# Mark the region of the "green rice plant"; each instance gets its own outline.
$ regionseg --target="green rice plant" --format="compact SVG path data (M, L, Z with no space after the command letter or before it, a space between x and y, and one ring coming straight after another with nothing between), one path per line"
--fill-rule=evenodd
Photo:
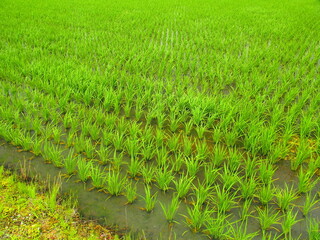
M172 164L173 171L177 173L180 172L182 166L184 162L185 157L183 153L179 152L175 152L174 157L172 159L173 163Z
M70 149L70 150L66 158L64 158L64 166L68 175L71 175L75 173L77 165L77 158L74 157L74 149Z
M143 115L144 112L142 104L138 104L138 102L135 107L135 118L139 121Z
M130 157L136 157L137 155L140 151L141 144L140 143L138 139L137 138L133 139L128 138L125 142L125 146L126 150Z
M239 184L240 182L240 190L242 198L247 199L245 200L250 199L254 197L257 187L258 184L256 180L255 176L249 176L251 177L247 178L240 179Z
M152 195L150 189L150 187L146 186L145 187L145 197L141 196L145 201L145 206L144 210L149 213L154 209L156 201L157 201L157 191L156 193Z
M207 128L206 125L202 124L198 125L196 125L196 128L195 128L199 139L203 139L204 138L204 134L205 134Z
M187 173L191 178L195 177L199 170L201 166L201 164L197 158L192 158L186 157L184 161L187 169Z
M186 175L182 175L181 177L176 180L173 180L177 194L177 197L181 199L182 198L186 197L190 189L192 183L194 179L195 178L190 178L190 177Z
M152 166L147 167L149 166L143 166L141 169L141 173L143 177L143 179L146 185L147 184L151 184L154 179L155 173L154 166L150 165Z
M192 142L188 137L184 136L183 139L183 151L186 157L187 155L187 157L191 156L191 155L193 151L192 147L193 143Z
M232 172L229 170L227 165L225 163L224 166L224 170L221 174L219 173L221 180L223 184L226 189L230 189L234 188L234 187L239 181L240 180L237 174Z
M156 151L154 148L154 146L151 141L151 143L143 143L141 149L142 160L144 161L148 161L154 158Z
M125 189L125 195L127 199L127 204L132 204L135 200L137 197L137 184L127 183Z
M294 225L303 219L297 220L296 220L298 212L297 212L294 214L292 209L290 207L286 213L282 222L281 223L282 231L284 235L285 239L292 239L292 235L291 230L293 225Z
M163 211L167 221L170 223L176 222L173 220L179 207L180 203L180 201L178 197L174 195L172 198L171 202L167 205L165 205L160 202L161 207Z
M307 229L309 240L319 240L320 234L320 221L317 219L312 218L308 218L307 221Z
M198 203L194 205L193 208L187 207L188 216L183 215L186 219L186 223L191 230L196 233L197 232L199 232L205 224L209 220L212 213L212 212L207 206L204 208L199 204Z
M124 133L120 133L120 131L114 134L112 139L111 140L114 147L117 151L122 151L124 146L125 139L125 135Z
M191 133L192 128L193 130L193 121L192 120L188 120L190 121L186 122L184 126L185 126L185 133L188 137Z
M76 131L73 130L72 132L71 129L67 136L66 142L66 146L69 147L73 146L75 143Z
M118 119L117 128L119 135L124 135L126 134L129 127L128 123L125 118L122 117Z
M163 129L164 128L164 124L166 120L166 115L164 113L160 112L157 114L156 113L156 117L158 126L159 129Z
M121 167L121 165L125 164L127 162L123 161L123 154L122 152L118 154L117 155L117 151L115 149L113 156L113 157L114 158L110 159L112 166L115 171L119 171Z
M155 179L157 183L157 186L160 190L165 191L169 190L170 187L169 186L172 181L174 178L172 169L170 170L168 170L168 166L162 168L158 168L156 172Z
M313 180L312 178L314 174L313 172L308 172L310 171L304 172L302 168L301 167L299 172L298 179L298 192L301 193L306 193L312 190L318 182L320 180L318 179Z
M219 142L220 144L223 134L224 134L223 131L222 131L220 126L216 126L215 128L214 126L212 138L214 143L218 144Z
M121 176L119 171L110 170L112 171L107 172L106 177L106 184L105 188L108 192L110 194L113 196L119 196L122 192L125 186L126 180L126 178Z
M133 106L132 102L126 102L125 107L124 105L124 110L125 116L126 118L130 118L131 114L131 110Z
M204 166L204 183L208 186L212 186L215 182L217 178L219 175L219 169L215 168L213 165L209 164L208 164Z
M231 225L228 220L228 217L231 215L227 215L224 213L218 212L216 217L214 218L212 217L208 218L204 225L205 225L204 234L208 236L211 239L230 239L229 233L231 230Z
M141 135L141 123L138 123L134 121L132 121L130 126L129 129L129 135L134 139Z
M103 144L101 144L99 150L96 150L97 155L99 156L100 162L103 165L105 165L109 163L110 161L109 157L110 153L110 147L106 146Z
M204 161L208 158L209 154L209 151L208 146L206 142L207 141L198 141L200 142L196 142L196 159L200 161Z
M234 129L230 130L225 130L224 134L225 138L226 145L230 147L236 146L234 145L236 144L238 137L238 132Z
M262 183L266 185L271 183L272 182L272 178L276 170L273 166L273 165L264 160L261 160L259 167L260 178L262 182Z
M167 144L167 145L170 151L174 153L174 152L178 151L179 147L179 145L180 133L179 135L177 134L173 134L169 139L168 137Z
M215 145L213 149L213 154L211 158L211 160L214 165L214 166L219 167L220 167L222 163L225 159L226 155L226 151L223 147L219 145Z
M260 201L263 205L267 205L273 198L275 194L275 189L272 183L270 183L266 185L262 185L262 186L259 190L259 191L257 195Z
M249 157L245 159L245 176L248 178L252 177L256 175L258 164L258 160L257 162L256 158L251 158Z
M97 166L91 165L91 171L90 175L92 180L92 184L94 188L99 189L103 189L106 182L106 177L103 171L102 172L99 166Z
M82 134L78 137L75 137L74 142L74 148L76 152L76 153L80 153L84 151L85 150L86 140L87 140Z
M258 214L257 218L258 218L262 232L263 236L265 236L268 229L277 229L274 227L272 227L272 225L279 224L280 217L279 216L279 212L275 212L266 207L262 209L258 207L256 209Z
M311 152L312 152L309 146L309 144L307 140L301 140L297 150L297 154L295 158L291 160L291 170L296 171L301 164L307 159L311 156Z
M230 189L226 189L225 187L220 187L219 185L215 185L215 193L216 191L215 197L211 197L213 202L217 208L219 213L224 213L229 211L233 208L235 207L236 199L236 193L238 192L231 192Z
M54 143L59 144L61 140L61 138L64 134L62 133L62 129L58 127L54 127L53 129L52 127L52 131L53 141Z
M255 238L259 235L259 231L248 233L247 226L247 222L243 221L241 223L237 222L233 225L230 226L230 228L229 235L230 239L239 240L251 240Z
M89 178L91 174L92 162L90 161L88 162L83 159L79 159L77 163L78 167L78 169L77 174L79 178L82 182L86 182Z
M165 135L163 131L162 130L157 128L156 131L155 138L155 142L157 147L162 147L164 144Z
M140 173L142 162L141 160L135 157L131 157L130 162L128 165L128 172L130 176L134 178L135 177Z
M92 124L91 125L89 129L89 133L92 140L96 141L100 139L101 135L100 132L101 134L101 129L97 123L96 122Z
M234 148L232 148L230 149L229 150L228 167L231 172L237 172L239 169L241 165L242 155Z
M276 201L280 209L284 212L285 212L289 209L290 205L294 200L298 198L297 193L294 189L294 187L292 184L290 189L286 183L284 189L278 188L277 188L275 193L276 199Z
M314 195L312 199L312 197L310 192L306 194L304 204L302 207L302 211L303 215L304 216L306 217L311 211L317 208L320 208L315 206L319 203L320 200L315 198L317 198L317 195Z
M193 184L193 194L196 198L196 200L197 204L202 205L207 201L207 199L211 198L212 196L212 186L210 186L203 184L200 183L198 179L198 183L197 186Z
M169 129L174 133L179 128L181 120L181 117L179 117L173 112L171 112L170 115L169 125Z
M95 157L96 149L95 150L95 145L93 145L91 139L87 139L85 140L84 151L87 158L92 159Z
M262 127L260 131L260 135L259 140L261 148L260 152L264 155L270 154L269 153L272 148L272 146L276 139L276 130L274 126L269 126L271 127Z
M269 159L270 163L274 164L278 162L281 159L285 158L286 154L287 156L288 151L287 147L282 143L281 142L273 145L268 156L269 156Z
M206 109L202 109L201 106L197 106L197 107L191 109L192 117L192 119L194 123L194 125L198 125L203 121L206 116Z
M251 198L246 198L242 206L241 207L240 216L240 220L244 222L245 221L247 221L248 217L252 216L251 214L253 211L250 212L250 208L252 204L253 199Z
M117 116L114 114L106 114L105 119L105 125L106 129L110 131L114 130L114 129L116 125Z
M53 163L56 167L63 167L62 152L64 151L60 150L59 146L52 144L51 142L45 141L42 153L42 155L46 161Z
M43 139L39 139L39 137L38 136L34 136L33 141L32 152L35 156L39 156L41 154L42 148Z

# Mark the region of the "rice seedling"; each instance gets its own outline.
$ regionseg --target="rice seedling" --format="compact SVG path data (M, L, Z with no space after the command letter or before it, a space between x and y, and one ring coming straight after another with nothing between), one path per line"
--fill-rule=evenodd
M195 177L199 170L201 166L201 164L197 158L190 158L186 157L184 163L185 161L185 164L187 169L187 173L191 178Z
M188 120L190 121L186 122L184 126L185 126L185 133L188 137L191 133L192 128L193 130L193 121L192 120Z
M263 160L262 160L259 166L260 180L261 178L262 183L266 185L271 183L272 182L272 178L276 170L273 166L273 165Z
M74 157L74 149L71 149L68 154L66 158L64 158L64 166L68 175L71 175L75 173L77 165L77 159L78 158Z
M191 178L186 175L182 175L181 177L176 180L173 180L177 194L177 197L181 199L182 198L186 197L191 187L192 181L193 183L194 178Z
M142 209L149 213L154 209L156 201L157 201L157 191L156 193L152 195L149 187L147 186L145 186L145 197L141 196L145 201L145 207L146 208Z
M106 179L105 175L103 171L102 172L99 166L97 166L91 165L91 170L90 174L92 182L93 187L97 189L101 189L104 188L105 182L106 184Z
M99 126L96 122L92 124L91 125L89 129L88 128L89 134L92 140L97 141L99 139L100 139L101 128Z
M169 128L173 133L176 132L176 131L179 127L181 121L181 117L179 117L173 112L170 113Z
M51 129L53 130L52 131L53 141L54 143L59 144L62 136L63 136L62 131L59 127L55 127Z
M301 140L297 150L297 154L295 159L291 160L291 170L296 171L301 164L308 158L309 158L311 154L311 150L307 141L308 140Z
M113 156L113 157L114 158L110 159L112 166L114 170L119 171L121 167L121 165L125 164L127 162L123 161L123 153L119 153L119 155L115 149Z
M236 199L236 192L231 193L230 189L226 189L225 187L220 187L219 185L215 185L215 193L216 193L214 197L212 197L212 201L215 205L217 208L219 213L224 213L229 211L233 208L235 207Z
M140 150L141 145L138 139L132 139L128 138L125 143L125 146L126 150L130 157L136 157Z
M118 151L122 151L123 149L124 143L125 141L125 137L124 133L120 133L120 131L114 134L112 139L111 140L114 148Z
M219 174L224 187L227 189L231 189L236 187L234 186L239 182L239 178L237 174L236 173L232 173L228 168L226 164L224 164L224 166L222 174Z
M84 147L84 152L87 158L91 159L95 158L96 148L95 150L95 145L93 145L91 139L87 139L86 138L85 143L83 147Z
M177 135L176 134L172 135L169 139L168 137L167 144L167 145L169 149L171 152L175 152L178 151L179 147L179 143L180 135Z
M206 131L206 125L202 124L198 125L196 125L196 128L195 128L199 139L203 139L204 137L204 135Z
M172 161L173 161L172 165L173 171L177 173L180 172L182 166L184 162L185 157L183 153L177 152L175 152L175 156Z
M306 193L310 191L315 187L319 180L319 179L312 180L314 173L308 171L306 172L305 173L301 167L299 172L298 179L298 192L301 193Z
M233 129L231 130L227 130L224 132L225 140L227 146L231 147L235 146L236 143L238 138L238 132Z
M186 223L191 230L196 233L197 232L199 232L208 220L209 220L212 213L212 211L206 206L204 209L200 204L196 203L192 208L189 207L187 208L188 216L183 215L186 219Z
M307 229L309 240L318 240L320 235L320 221L317 219L312 218L308 218L307 221Z
M162 147L164 144L165 135L163 131L162 130L157 128L156 131L155 138L155 142L157 147Z
M208 164L204 166L204 183L208 186L212 186L215 182L217 178L219 175L219 169L215 168L213 165L209 164Z
M135 157L131 157L130 162L128 165L128 174L133 178L137 176L140 172L141 167L142 163L142 161Z
M240 219L242 222L247 221L248 217L252 216L252 213L255 211L250 211L250 208L252 204L252 198L246 198L242 206L241 207L240 215Z
M196 142L196 159L200 161L205 161L208 157L209 155L209 151L207 143L204 141L198 141L200 142Z
M110 147L108 147L103 144L101 144L99 150L96 150L97 155L99 156L100 162L103 165L105 165L109 163L110 161L110 157L109 159L110 153Z
M121 176L119 171L110 170L112 171L107 172L106 177L106 184L105 188L108 192L110 194L113 196L119 196L122 192L125 186L126 180L126 178Z
M218 212L216 217L214 218L212 217L208 218L204 225L205 225L205 228L203 232L211 239L226 239L230 238L229 233L230 231L231 233L231 225L228 220L228 217L231 215L227 215L224 213Z
M226 154L226 150L222 147L219 145L215 145L214 149L213 150L213 154L211 158L212 163L217 167L221 166L222 162L225 160Z
M257 195L260 201L263 205L267 205L273 198L275 194L275 189L272 183L268 183L270 184L264 185L259 189L259 191Z
M53 163L56 167L63 167L62 150L60 150L59 146L57 146L51 143L46 141L45 143L44 141L44 146L43 148L42 155L46 161Z
M231 227L230 226L230 230L228 234L230 239L239 240L250 240L256 238L259 234L259 232L258 231L249 233L247 228L248 226L246 222L242 221L241 223L237 222Z
M294 188L293 184L289 190L289 188L287 184L285 182L285 186L284 189L278 188L276 190L275 195L276 197L276 201L280 209L284 212L286 212L289 208L291 204L294 200L298 198L297 193L294 189Z
M127 182L125 189L125 195L127 199L127 204L132 204L135 200L137 197L137 186L136 184L128 183Z
M247 178L240 179L239 184L240 182L240 191L242 198L244 198L246 200L253 198L256 192L257 186L258 184L256 180L255 176L249 176L251 177Z
M245 159L245 174L247 178L248 178L252 177L256 175L257 169L258 164L256 159L255 158L251 158L249 157Z
M228 166L228 167L231 172L235 172L238 171L241 165L242 156L238 151L234 149L230 149L229 151Z
M197 186L193 184L193 194L196 198L196 200L197 204L202 205L212 196L211 191L212 193L212 187L207 185L201 184L198 179L198 183Z
M82 182L86 182L89 178L91 173L92 163L91 161L88 162L83 159L79 159L77 162L78 169L77 174L79 178Z
M312 199L312 197L310 192L306 194L304 204L302 207L302 211L303 215L304 216L306 217L311 211L317 208L320 208L315 206L319 203L320 200L315 198L317 198L317 195L314 195Z
M292 234L291 230L293 225L294 225L300 221L301 221L301 219L299 220L296 219L297 217L298 212L297 211L294 215L292 208L290 208L286 213L284 217L284 218L281 223L282 231L284 235L285 239L292 239Z
M271 210L267 207L266 207L262 209L258 207L257 206L256 210L258 214L258 218L262 232L263 236L266 236L266 231L269 229L277 229L272 225L279 224L280 217L279 216L279 212L276 212Z
M160 205L164 213L166 220L170 223L174 223L175 221L173 220L179 207L180 203L179 197L178 197L174 195L172 198L171 202L167 205L165 205L160 202Z
M156 149L155 151L154 147L152 143L143 143L141 148L140 153L142 156L142 160L144 161L148 161L154 158L154 157L156 153Z
M167 166L166 167L160 168L156 171L155 179L157 183L157 186L160 190L165 191L169 190L170 183L171 183L174 178L172 168L170 171Z
M184 136L183 139L183 149L184 155L188 157L191 156L191 155L193 151L192 147L193 143L192 142L188 137Z
M142 167L140 173L141 171L142 177L143 175L143 179L145 183L146 184L151 184L154 179L155 173L154 166L149 166L149 167L145 165L145 166Z

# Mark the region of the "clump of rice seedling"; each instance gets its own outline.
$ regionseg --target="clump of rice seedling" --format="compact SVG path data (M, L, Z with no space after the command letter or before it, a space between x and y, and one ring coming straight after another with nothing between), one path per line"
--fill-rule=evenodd
M257 217L259 221L261 229L262 229L263 236L266 236L266 231L271 228L277 229L271 226L277 224L278 224L280 219L279 214L279 212L276 212L272 211L267 207L263 208L265 209L261 209L258 207L256 208L258 215L258 217Z
M207 205L205 208L201 208L203 207L199 204L197 203L191 208L189 207L187 208L188 216L183 215L186 219L186 223L192 231L193 232L199 232L201 229L210 218L212 211L210 211Z
M317 183L318 183L319 179L317 179L313 181L312 178L314 174L313 172L308 172L310 171L304 172L302 168L301 167L299 172L298 179L298 192L301 193L305 193L311 191Z
M141 173L143 177L145 184L151 184L154 179L155 172L154 167L155 166L148 166L150 167L144 166L141 169Z
M166 206L164 205L160 202L161 207L163 211L167 221L170 223L172 223L175 221L173 220L177 211L179 207L180 203L179 197L175 196L173 196L171 202Z
M195 186L193 183L193 190L194 188L193 194L196 198L197 203L201 204L200 205L204 204L207 200L208 199L212 196L211 192L212 188L211 186L201 184L198 179L198 186Z
M136 184L128 183L127 182L125 189L125 195L127 199L127 203L130 204L132 204L135 200L137 197L137 186Z
M246 178L242 179L239 181L240 185L240 189L241 195L246 200L254 197L257 187L257 182L255 176L252 176L247 179Z
M141 196L145 201L145 207L146 208L142 209L150 213L154 208L155 206L157 195L157 191L156 193L152 195L150 189L150 187L146 186L145 187L145 197Z
M205 225L205 228L203 232L211 239L226 239L230 238L229 234L231 225L228 220L228 217L231 216L224 213L218 212L216 217L215 218L211 217L207 219L204 225Z
M292 202L293 201L298 198L297 193L293 188L293 184L289 190L289 188L287 184L285 182L285 188L283 189L277 188L275 196L276 196L276 201L280 209L284 212L288 210L290 205Z
M64 160L64 166L66 170L68 175L71 175L75 173L77 165L77 159L78 158L74 157L74 149L71 149L68 154L66 158Z
M126 182L126 178L120 176L120 172L112 170L108 172L106 176L106 180L107 184L105 188L112 196L119 196L122 192L124 188L124 186Z
M137 157L131 157L130 164L129 162L128 168L128 172L130 176L134 178L135 177L139 174L141 167L142 163L141 159L140 161Z
M315 207L317 203L319 203L320 200L315 198L317 198L316 194L315 196L314 194L313 199L310 192L306 194L306 198L304 202L304 206L303 204L302 209L303 216L307 216L311 211L317 208L319 208L320 207Z
M213 150L213 154L211 158L212 163L217 167L221 166L222 162L224 161L226 156L226 152L224 148L219 145L215 145L214 149Z
M317 219L312 218L308 218L307 221L307 229L309 240L319 240L320 232L320 221Z
M192 183L194 179L195 178L191 178L186 175L187 176L182 176L177 180L173 180L176 190L178 199L179 198L184 198L188 193L190 189Z
M291 232L292 226L302 220L296 220L298 212L297 212L294 214L292 209L289 209L286 213L282 222L281 223L282 231L285 237L285 239L292 239L292 235Z
M309 146L309 144L307 140L301 140L297 150L297 154L295 159L291 160L291 170L295 171L296 170L297 170L300 165L301 167L301 165L305 160L311 156L311 152L312 152Z
M266 185L263 185L258 193L258 197L260 201L263 205L267 205L273 198L275 193L275 189L272 183L270 183Z
M160 190L165 191L169 190L169 186L172 181L174 178L172 170L173 169L169 170L168 171L168 167L164 167L164 168L161 169L161 168L156 172L155 179L157 181L157 185Z
M209 164L208 164L204 166L204 183L208 186L212 186L215 182L217 178L219 175L219 169L215 168L213 165Z
M91 171L90 171L92 167L92 161L88 162L83 159L79 160L78 160L77 164L78 166L78 170L77 174L79 178L82 182L86 182L89 179Z
M100 167L91 165L91 174L90 174L92 181L92 185L95 187L93 188L102 189L104 187L106 180L105 174L100 170Z
M227 212L231 210L231 208L234 208L235 206L236 200L235 202L236 196L236 192L231 193L230 189L226 189L225 187L221 187L218 185L216 185L215 188L216 195L213 197L212 198L213 203L214 203L218 210L218 212L223 213Z
M184 162L185 162L187 170L187 174L191 177L195 177L197 173L198 172L201 165L199 162L199 160L195 158L190 158L186 157Z
M268 184L272 182L272 178L276 170L273 166L272 164L267 163L267 162L262 160L260 166L259 165L260 178L263 184L267 185Z

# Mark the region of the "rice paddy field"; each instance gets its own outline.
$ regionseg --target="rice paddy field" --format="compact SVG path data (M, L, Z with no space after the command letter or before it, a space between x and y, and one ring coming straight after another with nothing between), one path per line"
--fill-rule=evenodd
M84 217L98 219L120 231L136 233L136 239L320 239L320 27L320 1L316 0L238 0L171 0L125 0L121 1L99 0L1 0L0 5L0 133L1 139L0 156L2 164L24 158L41 174L64 175L64 191L75 190Z

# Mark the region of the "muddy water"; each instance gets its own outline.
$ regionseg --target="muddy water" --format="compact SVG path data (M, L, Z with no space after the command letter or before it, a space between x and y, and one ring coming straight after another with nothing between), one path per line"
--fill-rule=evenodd
M152 214L141 210L144 206L144 200L140 197L131 205L126 205L126 200L125 196L111 197L103 192L89 191L91 187L90 181L86 184L76 182L77 177L70 177L72 178L62 180L62 193L71 193L76 197L81 215L85 218L98 220L102 224L112 226L121 232L144 232L146 239L193 239L197 240L208 239L207 237L201 234L192 233L187 227L183 215L187 215L186 204L181 204L179 210L178 214L175 219L181 224L175 224L171 227L168 226L159 203L159 201L165 204L169 202L173 192L169 190L166 194L158 190L158 201ZM45 180L50 179L51 181L57 176L64 173L64 170L55 167L51 164L46 164L41 157L34 157L33 153L23 152L18 152L17 148L0 141L0 163L15 169L19 168L25 160L29 166L31 176L36 175ZM275 186L283 187L284 183L297 185L297 174L290 171L290 161L282 161L277 164L277 170L275 174ZM297 218L303 220L292 227L293 237L297 238L301 233L300 239L308 239L306 231L307 227L305 219L300 210ZM259 230L259 223L257 219L253 217L249 217L248 222L248 232L254 232ZM300 206L302 206L305 198L302 196L294 202L296 206L294 212L298 211ZM230 213L233 215L232 220L238 220L240 204L239 208L233 209ZM311 217L320 219L320 208L313 210L310 214ZM138 194L144 195L143 184L138 183ZM260 205L254 202L251 207L252 211ZM313 192L315 194L320 188L319 183ZM276 204L270 204L271 208L277 209ZM280 224L274 226L281 230ZM261 235L255 238L256 239L261 239ZM316 207L320 207L319 202Z

